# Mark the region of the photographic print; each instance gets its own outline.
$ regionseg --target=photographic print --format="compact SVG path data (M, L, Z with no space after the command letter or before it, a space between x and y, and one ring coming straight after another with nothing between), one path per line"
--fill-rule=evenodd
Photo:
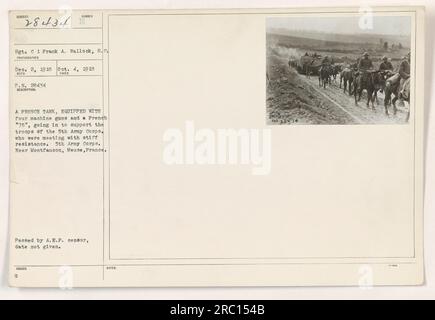
M363 15L327 17L312 15L301 17L279 17L267 19L267 99L266 103L267 125L315 124L405 124L409 122L410 112L410 102L412 50L411 39L412 20L410 16L393 16Z

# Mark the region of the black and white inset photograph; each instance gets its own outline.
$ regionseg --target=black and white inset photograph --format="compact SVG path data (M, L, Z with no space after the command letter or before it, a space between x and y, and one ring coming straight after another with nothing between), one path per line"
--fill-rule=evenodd
M412 21L410 16L355 15L351 16L323 16L309 15L302 17L286 17L268 18L266 23L267 67L266 121L268 125L315 124L335 125L352 124L407 124L410 118L411 100L411 67L413 54L411 41Z

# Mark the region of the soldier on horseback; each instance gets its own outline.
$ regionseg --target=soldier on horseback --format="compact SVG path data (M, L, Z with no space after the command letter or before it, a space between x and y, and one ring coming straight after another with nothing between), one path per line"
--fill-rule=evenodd
M390 71L392 72L394 69L393 65L392 64L388 59L388 57L384 56L383 55L382 62L379 67L379 71L384 72L382 73Z
M388 110L387 108L389 104L393 105L394 114L396 114L396 103L397 99L409 101L409 94L410 72L410 57L411 53L409 53L403 57L401 62L399 68L398 72L388 79L386 83L385 98L384 102L385 106L386 113L388 114ZM408 118L409 116L409 110L408 112ZM391 96L394 95L394 98Z
M362 57L359 61L357 68L358 68L358 71L356 75L361 77L361 81L360 85L361 85L366 88L367 81L368 83L369 71L373 71L373 63L371 59L369 57L369 53L365 52Z
M394 75L387 80L390 85L393 86L399 84L399 87L402 87L404 83L410 76L410 52L409 54L403 57L399 67L399 71Z
M329 56L325 56L322 61L322 66L330 66L331 64L331 62Z
M329 56L325 56L322 60L321 65L321 67L319 71L319 86L324 86L322 87L326 88L326 84L330 84L330 76L332 73L331 66L331 62Z
M405 56L404 56L399 67L400 83L400 87L402 88L404 83L410 78L410 53L409 53Z
M358 70L364 72L364 71L368 71L373 69L373 64L369 56L368 52L365 52L359 62L358 66Z
M369 56L368 52L365 52L361 58L358 63L358 70L355 75L354 86L355 104L357 105L361 97L363 90L367 90L367 107L369 107L370 100L372 102L372 106L374 109L373 101L374 99L373 94L376 88L374 86L373 76L374 70L373 63Z
M381 73L383 80L383 84L380 89L381 94L384 90L385 85L385 81L387 77L390 77L393 72L394 68L392 64L389 60L387 56L383 56L382 58L382 62L379 67L379 72Z

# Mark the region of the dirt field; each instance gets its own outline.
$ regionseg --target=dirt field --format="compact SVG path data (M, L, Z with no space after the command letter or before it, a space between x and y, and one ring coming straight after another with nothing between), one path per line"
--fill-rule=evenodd
M398 112L396 116L392 115L392 107L390 107L390 116L385 115L383 93L378 94L378 106L375 102L375 110L366 108L366 97L364 93L359 105L355 106L354 97L344 93L339 87L339 76L336 83L333 83L325 89L319 86L317 76L308 77L298 74L296 70L288 66L289 58L301 56L306 48L291 47L287 42L285 47L275 44L269 46L267 61L268 84L267 93L267 124L398 124L405 123L409 108L397 102ZM358 45L352 44L342 44L340 48L348 50L343 56L343 52L327 52L330 56L351 61L360 55ZM399 52L395 52L393 57L393 65L398 65L399 61L398 57L408 49L404 49ZM382 52L378 52L373 58L375 65L379 62ZM304 41L304 44L314 46L319 44L316 40ZM317 50L320 54L323 51Z

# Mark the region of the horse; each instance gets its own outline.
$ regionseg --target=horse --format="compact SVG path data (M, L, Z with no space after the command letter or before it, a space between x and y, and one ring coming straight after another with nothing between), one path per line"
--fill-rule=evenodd
M349 68L346 68L340 72L340 88L342 88L342 83L343 85L343 91L345 94L348 86L348 88L349 95L352 95L352 84L354 80L354 70L353 70Z
M309 64L305 64L304 67L304 72L307 78L310 79L311 77L312 71L311 69L311 65ZM312 61L311 64L313 63Z
M374 104L376 87L378 84L375 82L379 81L379 71L360 71L356 73L356 77L354 83L354 89L355 105L358 105L358 101L360 101L362 93L365 89L367 92L367 104L366 104L369 109L371 101L372 105L372 109L375 110Z
M399 93L400 81L399 79L396 83L392 83L392 81L387 80L386 82L385 91L384 106L386 115L389 115L388 108L389 104L393 106L393 114L396 115L397 111L396 103L399 98ZM391 97L394 96L393 98Z
M410 106L410 77L406 80L401 81L401 80L394 81L390 80L391 78L386 81L385 92L384 106L386 115L388 115L388 106L393 105L393 114L396 115L397 111L396 102L400 99L407 102ZM408 109L407 121L409 120L410 110Z
M386 85L386 80L388 77L389 73L382 71L371 72L371 81L373 85L373 94L372 92L373 98L372 96L373 101L376 101L377 106L378 104L378 99L377 95L378 91L384 92Z
M330 83L330 76L332 72L332 67L328 65L324 65L320 68L319 77L319 86L324 88L326 89L327 82L329 85Z
M399 97L405 101L409 103L410 101L410 78L409 78L404 81L399 94Z
M407 121L409 120L410 116L410 78L406 79L408 80L405 80L399 93L399 98L403 99L404 102L405 100L408 104L408 112L406 120Z
M335 64L332 66L331 75L333 77L334 83L336 83L337 77L337 75L341 74L342 69L342 65L338 64Z
M296 68L297 66L297 60L293 58L289 59L289 60L288 64L290 68Z

